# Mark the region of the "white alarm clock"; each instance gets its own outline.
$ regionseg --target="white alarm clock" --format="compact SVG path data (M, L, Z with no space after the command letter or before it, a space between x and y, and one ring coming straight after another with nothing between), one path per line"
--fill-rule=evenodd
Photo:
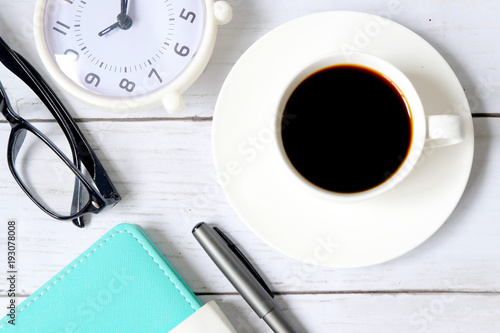
M184 105L182 94L201 74L208 62L213 50L218 25L228 23L232 16L231 6L226 1L200 0L37 0L34 21L35 42L41 58L48 71L58 84L72 95L94 107L121 112L154 108L163 104L169 113L178 113Z

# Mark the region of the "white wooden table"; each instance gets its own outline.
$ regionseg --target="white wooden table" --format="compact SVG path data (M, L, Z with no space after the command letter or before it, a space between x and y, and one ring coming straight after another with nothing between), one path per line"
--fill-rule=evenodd
M200 220L220 225L245 250L269 282L285 312L303 332L499 332L500 328L500 115L500 46L498 37L500 2L493 0L476 1L384 0L335 1L229 0L234 10L234 18L228 25L221 27L213 57L203 75L185 94L186 110L178 116L170 116L161 109L122 115L91 109L57 90L96 151L124 199L114 209L92 217L89 226L80 231L70 223L52 220L33 205L17 186L8 169L5 157L10 127L4 121L0 123L0 263L0 310L2 318L8 298L6 292L6 247L7 221L16 220L18 243L18 302L32 293L116 224L124 222L139 224L202 301L217 299L239 332L270 332L267 326L260 321L209 259L191 235L191 229ZM476 139L473 168L467 188L455 211L440 230L421 246L403 256L384 264L358 269L330 269L305 265L276 251L256 237L236 215L226 200L216 179L211 153L211 135L212 115L218 92L231 67L250 45L272 29L292 19L311 13L329 10L352 10L380 14L408 27L423 37L441 53L456 73L464 88L472 110ZM35 0L0 0L0 36L45 74L33 42L32 19ZM44 121L50 118L14 81L8 72L0 70L0 78L11 94L18 96L12 100L24 117Z

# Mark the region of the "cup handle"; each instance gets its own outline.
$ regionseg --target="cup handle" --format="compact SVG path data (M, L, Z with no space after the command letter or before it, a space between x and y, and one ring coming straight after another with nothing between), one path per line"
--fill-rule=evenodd
M434 115L426 117L427 123L427 131L425 148L432 148L453 145L462 142L464 139L464 122L461 116L455 115Z

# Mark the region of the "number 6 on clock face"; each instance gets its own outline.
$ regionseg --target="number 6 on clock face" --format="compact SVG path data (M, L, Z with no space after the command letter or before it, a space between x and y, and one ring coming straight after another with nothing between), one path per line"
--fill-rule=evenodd
M225 1L195 0L38 0L35 12L35 39L40 56L49 73L60 85L74 96L95 107L124 112L134 110L152 108L162 105L171 113L181 111L183 103L181 93L189 87L202 72L212 53L218 24L226 24L231 18L231 8Z

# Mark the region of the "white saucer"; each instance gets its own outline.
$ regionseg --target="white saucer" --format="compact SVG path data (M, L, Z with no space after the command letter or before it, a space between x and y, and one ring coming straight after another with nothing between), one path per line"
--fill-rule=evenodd
M278 250L294 258L308 263L333 267L362 267L388 261L413 249L433 234L447 219L457 204L466 186L472 163L474 143L472 119L466 97L457 78L447 63L431 45L410 30L396 23L376 16L355 12L324 12L303 17L285 24L267 34L250 47L235 65L223 85L215 110L213 128L213 151L216 169L227 198L241 219L263 240ZM289 184L269 146L270 106L269 96L280 89L274 85L273 73L286 71L303 57L327 52L357 50L378 56L393 64L409 77L420 96L427 114L459 114L465 119L465 139L462 143L448 147L425 150L418 165L407 178L394 189L375 198L353 203L341 203L315 197Z

